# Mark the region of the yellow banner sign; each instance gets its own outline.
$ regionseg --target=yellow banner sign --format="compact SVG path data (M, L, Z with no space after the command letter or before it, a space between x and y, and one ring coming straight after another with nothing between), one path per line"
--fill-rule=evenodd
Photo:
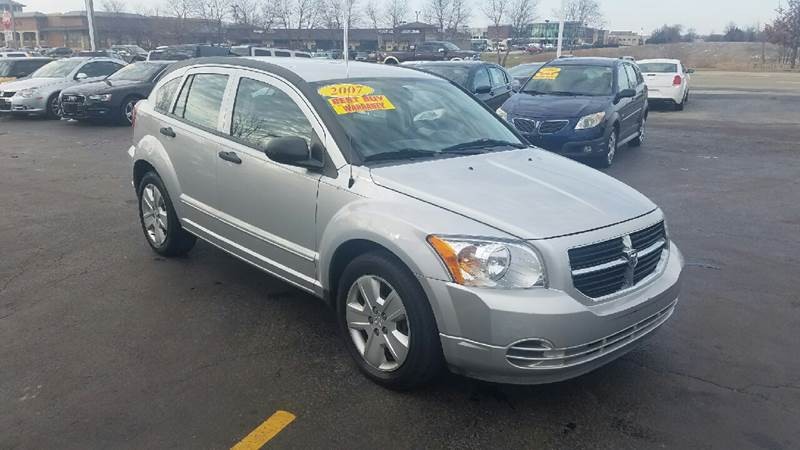
M544 67L536 73L533 79L552 80L557 79L561 72L561 68L553 67Z
M347 97L355 97L368 95L373 93L374 89L368 86L357 84L333 84L324 86L318 89L319 94L325 97L332 97L336 98Z
M386 96L382 95L365 95L358 97L338 97L328 99L335 112L340 115L348 114L358 112L389 110L396 109Z

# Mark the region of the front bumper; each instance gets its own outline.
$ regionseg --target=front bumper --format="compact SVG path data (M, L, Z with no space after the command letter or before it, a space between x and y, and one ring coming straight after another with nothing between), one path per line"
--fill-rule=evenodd
M426 280L425 287L437 302L437 310L448 315L448 320L437 320L440 330L442 348L447 362L452 371L483 380L517 384L538 384L560 381L584 374L616 359L633 349L670 318L678 301L683 259L677 247L670 243L670 252L662 272L648 284L614 300L589 304L577 300L565 292L553 289L540 289L509 291L470 288L443 281Z
M556 133L545 134L535 133L527 133L521 132L526 139L533 145L565 156L580 157L602 154L608 150L608 137L604 126L599 126L593 129L585 130L575 130L571 120L568 126Z
M109 103L81 103L61 102L61 114L63 118L74 119L104 119L112 116L113 109Z
M26 115L27 114L41 114L46 112L46 107L47 99L43 97L35 97L27 98L16 96L9 98L5 97L0 99L0 113L6 113Z

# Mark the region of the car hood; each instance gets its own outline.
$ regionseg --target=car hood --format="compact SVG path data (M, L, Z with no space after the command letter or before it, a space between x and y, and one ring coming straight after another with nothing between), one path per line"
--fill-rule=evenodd
M532 95L521 93L513 96L503 105L503 109L510 115L540 119L557 118L578 118L586 115L605 110L611 101L611 97L571 96L539 95Z
M539 149L516 150L372 168L371 174L376 184L446 209L493 227L522 239L543 239L578 233L605 227L644 215L658 208L650 200L632 188L598 171L581 164ZM442 232L457 232L457 230L442 230Z
M81 94L111 93L128 88L140 86L146 84L146 82L134 80L102 80L93 82L80 84L63 90L62 93Z

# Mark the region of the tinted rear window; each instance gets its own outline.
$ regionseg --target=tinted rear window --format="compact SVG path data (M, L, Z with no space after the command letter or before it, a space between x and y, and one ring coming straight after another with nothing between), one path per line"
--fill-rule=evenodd
M678 68L677 64L667 63L640 63L638 65L641 71L645 73L678 73Z
M466 88L470 70L468 67L460 66L420 65L419 65L414 67L424 71L432 73L454 82Z

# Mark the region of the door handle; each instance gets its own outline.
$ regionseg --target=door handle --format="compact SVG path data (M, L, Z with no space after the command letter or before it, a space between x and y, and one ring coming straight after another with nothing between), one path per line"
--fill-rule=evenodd
M229 151L230 152L223 151L218 152L218 156L222 159L235 164L240 164L243 162L242 161L235 152Z
M176 137L176 133L174 131L171 127L163 127L160 129L160 133L164 135L172 138Z

